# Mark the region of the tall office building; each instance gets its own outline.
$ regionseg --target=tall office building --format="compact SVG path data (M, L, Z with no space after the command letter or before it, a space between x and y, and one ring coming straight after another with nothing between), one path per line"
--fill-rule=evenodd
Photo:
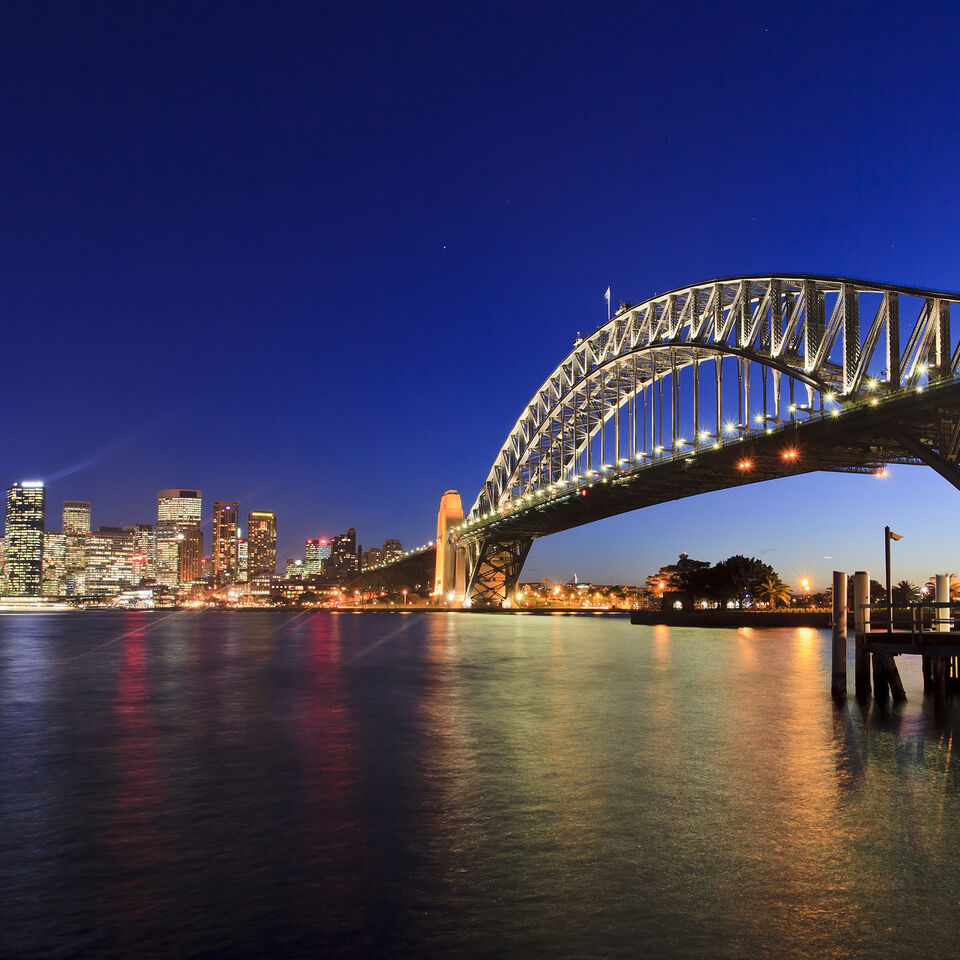
M91 531L91 503L86 501L64 501L62 509L62 533L65 539L64 554L64 595L82 596L85 592L86 550L87 540Z
M42 481L25 481L21 483L14 483L7 491L6 509L5 548L4 561L8 593L13 596L41 596L45 508L45 491Z
M101 526L89 534L86 543L85 591L88 596L105 597L114 596L136 585L134 569L134 540L132 527Z
M180 535L200 526L202 511L201 490L163 489L158 492L158 509L156 531L156 578L159 583L172 587L179 583L179 549Z
M211 549L212 571L215 585L237 581L238 504L234 502L217 502L213 503L213 516Z
M201 578L202 574L203 552L203 535L200 527L194 527L184 531L178 535L178 579L181 584L190 583Z
M274 576L276 572L276 518L273 512L255 511L248 514L247 545L247 580L251 581L257 576Z
M304 567L306 576L319 576L325 572L327 563L331 555L330 541L326 538L307 539L305 546Z
M331 538L331 555L329 563L331 579L348 580L357 574L356 535L354 528L348 528L348 533Z

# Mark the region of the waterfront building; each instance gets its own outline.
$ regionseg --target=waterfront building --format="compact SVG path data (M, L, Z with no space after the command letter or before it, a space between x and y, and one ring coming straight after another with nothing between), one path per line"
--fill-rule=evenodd
M64 575L64 595L82 596L85 592L86 552L87 540L91 531L91 503L86 501L64 501L62 507L62 532L65 538Z
M140 579L135 570L136 563L135 532L133 527L100 526L89 534L86 541L85 595L104 597L114 596L137 585Z
M306 576L318 576L324 573L331 554L331 547L330 542L327 538L307 539L305 546L304 568Z
M362 569L370 569L379 566L383 561L383 552L380 548L374 547L363 553Z
M299 559L287 559L285 566L285 579L302 579L305 574L305 565L303 560Z
M247 543L247 573L249 582L259 575L267 574L272 577L276 572L276 517L274 513L265 511L253 511L248 516Z
M173 489L161 489L158 493L158 507L156 531L156 581L171 587L176 586L179 582L179 549L180 535L200 526L202 514L202 503L201 490Z
M274 576L266 572L252 573L249 578L248 595L261 600L267 600L271 598L275 582L283 582Z
M7 491L6 506L5 547L4 566L6 578L6 591L12 596L41 596L45 514L45 488L41 481L25 481L21 483L14 483Z
M245 538L238 536L237 547L237 556L238 560L237 567L237 581L245 584L248 580L248 542Z
M382 563L391 563L403 559L404 555L404 550L400 541L395 539L389 539L384 542L382 550Z
M328 573L331 579L340 580L347 580L356 575L357 571L356 540L356 533L354 528L348 528L347 533L331 538L331 554Z
M60 532L46 531L44 535L42 577L42 592L43 596L56 597L66 594L66 536Z
M203 571L203 536L202 531L198 526L187 529L178 535L178 584L186 584L200 579Z
M213 517L211 538L211 550L212 572L215 585L220 585L237 581L237 553L238 531L238 503L216 501L213 505Z

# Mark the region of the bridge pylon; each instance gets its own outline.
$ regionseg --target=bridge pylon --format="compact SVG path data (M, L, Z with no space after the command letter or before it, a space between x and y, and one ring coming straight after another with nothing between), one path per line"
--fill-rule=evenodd
M436 544L436 561L433 596L439 605L461 605L465 594L465 566L460 548L453 542L451 536L453 528L463 520L463 510L459 493L455 490L448 490L443 495L438 514Z

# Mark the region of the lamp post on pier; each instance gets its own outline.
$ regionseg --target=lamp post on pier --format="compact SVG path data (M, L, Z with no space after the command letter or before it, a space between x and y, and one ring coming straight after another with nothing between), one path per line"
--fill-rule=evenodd
M901 535L894 533L888 524L885 528L885 565L887 610L888 616L887 630L888 634L892 634L893 605L892 600L891 573L891 563L890 544L892 539L898 541L902 539Z

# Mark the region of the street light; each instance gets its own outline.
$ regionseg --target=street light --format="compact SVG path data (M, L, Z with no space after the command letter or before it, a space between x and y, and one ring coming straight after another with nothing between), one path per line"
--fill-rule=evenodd
M890 544L891 540L901 541L902 536L893 532L889 526L885 526L885 566L888 622L887 629L888 634L892 634L892 625L893 611L891 581L891 565Z

